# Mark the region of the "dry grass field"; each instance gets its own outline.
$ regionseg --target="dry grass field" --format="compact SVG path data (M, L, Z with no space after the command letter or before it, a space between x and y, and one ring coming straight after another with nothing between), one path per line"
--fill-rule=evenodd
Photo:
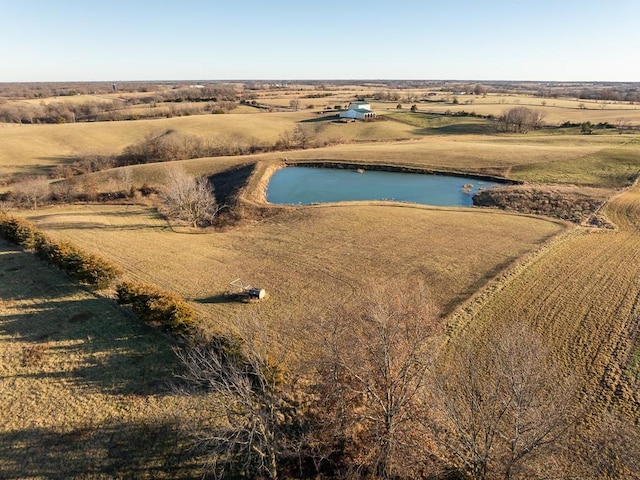
M457 105L434 102L419 105L419 113L415 114L395 109L395 102L373 102L372 107L388 121L365 123L339 124L331 121L334 114L320 115L313 113L318 109L281 113L268 113L252 107L242 106L225 115L198 115L185 117L118 122L83 123L54 125L28 125L0 124L0 178L17 174L36 174L48 171L57 165L87 153L118 154L128 145L140 141L150 134L159 134L172 130L178 134L193 135L225 142L238 142L248 144L273 144L283 135L293 130L296 125L303 125L312 130L317 141L348 144L341 155L347 155L353 144L394 142L388 149L392 160L396 149L395 143L402 140L426 140L437 135L437 142L447 142L441 147L433 144L416 146L415 152L406 146L400 148L395 158L401 155L407 158L436 154L443 157L442 163L446 164L452 156L458 157L466 151L477 151L473 166L483 165L485 158L504 159L500 149L502 141L492 140L496 133L495 126L489 121L472 117L448 117L440 115L429 115L424 112L471 111L485 115L492 114L497 116L513 106L535 106L545 100L546 106L539 106L545 113L547 123L558 124L568 121L576 123L587 121L592 123L607 122L615 124L622 119L632 125L640 124L640 112L637 105L626 103L599 104L595 102L515 96L470 96L467 100L473 100L472 104L461 103ZM572 140L552 139L553 135L543 136L544 140L532 140L536 135L529 134L504 141L514 162L520 159L519 144L549 145L549 153L539 150L532 153L538 162L550 157L562 159L574 152L576 144L591 145L596 150L603 140L592 138L601 136L571 136ZM276 92L268 93L270 99L285 101L303 96L309 92ZM346 103L361 93L353 87L334 93ZM622 139L614 139L615 135L606 135L612 147L628 141L631 135L621 135ZM490 134L489 144L497 146L494 153L478 134ZM386 148L375 145L374 150ZM529 152L523 151L525 160ZM373 93L374 88L363 93ZM587 108L578 108L583 103Z
M378 87L370 87L353 85L340 88L319 90L303 89L296 91L273 91L262 93L259 97L260 101L275 106L288 106L292 99L297 99L302 109L311 106L315 109L331 106L340 105L345 106L356 98L371 100L372 108L382 114L395 111L399 104L405 112L413 105L417 106L419 111L434 113L457 112L464 111L484 115L499 116L511 107L524 106L541 111L544 115L544 123L551 125L559 125L566 122L579 123L589 121L595 124L602 122L616 123L623 120L634 126L640 126L640 104L622 101L609 101L561 97L550 98L516 93L511 94L491 93L486 95L460 94L420 88L391 90ZM387 101L375 100L374 97L385 91L397 96L399 100ZM329 95L321 98L308 98L314 95Z
M270 218L221 231L186 233L174 230L154 209L138 205L86 205L64 206L21 213L55 237L66 239L123 265L127 278L152 283L182 295L198 310L206 330L216 331L232 329L237 316L255 315L265 324L284 333L301 352L313 352L304 331L313 317L362 292L372 279L423 281L446 314L516 260L566 229L565 223L540 218L469 209L447 209L402 205L361 203L283 209ZM181 415L195 416L207 411L167 392L166 385L178 368L168 339L124 314L111 302L70 285L65 278L28 255L2 243L0 273L5 279L0 287L0 338L3 354L0 402L9 406L0 431L3 440L0 473L8 477L63 478L90 473L96 477L176 478L197 475L198 464L185 449L176 427ZM265 303L248 305L228 302L223 295L230 281L238 277L266 289L269 296ZM131 446L145 444L141 450Z
M211 328L227 327L234 314L252 307L224 302L223 295L230 281L239 278L266 289L271 298L259 307L261 318L271 322L296 321L315 309L330 306L361 291L371 279L390 279L411 278L424 281L441 307L448 312L514 260L531 251L564 228L563 223L491 211L478 212L467 209L439 209L406 205L357 204L286 209L268 220L224 231L196 234L176 233L151 209L135 206L90 206L60 207L26 214L39 227L57 237L69 239L122 265L132 279L150 282L177 293L192 301ZM451 237L459 239L454 246L450 241Z
M550 99L527 96L496 96L492 95L485 97L472 95L458 96L458 104L452 104L450 95L447 102L431 102L418 104L419 111L434 113L457 112L464 111L484 115L500 116L508 109L521 106L527 107L542 112L544 116L544 123L550 125L560 125L566 122L576 123L589 122L596 124L602 122L614 124L622 120L636 126L640 125L640 105L623 102L600 102L576 99ZM408 109L410 105L405 104L404 107Z
M497 291L478 302L464 320L468 335L483 338L505 325L514 323L527 325L540 337L551 352L553 360L565 373L578 376L585 393L584 401L589 405L589 412L594 418L607 407L618 407L637 420L640 415L640 338L639 334L640 290L640 188L636 187L615 198L606 208L605 214L620 227L615 231L600 231L578 230L560 240L516 274L507 278Z
M548 123L617 121L622 115L640 125L640 111L633 104L602 104L565 99L489 95L459 97L460 104L419 103L419 114L396 110L394 102L373 102L386 121L339 124L309 111L267 114L243 105L230 114L123 122L17 126L0 124L0 177L45 172L85 152L116 154L147 135L171 130L184 135L273 143L299 124L313 128L317 137L340 145L231 157L203 158L177 162L193 175L213 175L242 165L258 165L242 197L248 209L262 203L266 177L261 176L284 162L344 161L361 165L389 165L500 176L533 184L559 184L606 189L612 196L601 213L617 227L609 230L581 227L548 218L477 208L444 208L380 202L362 202L293 207L259 206L263 216L247 216L234 225L197 231L173 225L158 213L152 197L139 204L76 204L15 211L55 238L66 240L117 263L127 279L151 283L184 297L198 312L205 330L213 332L232 330L240 317L249 316L286 335L297 358L314 353L308 325L334 306L364 294L371 282L424 283L453 335L483 340L510 323L524 324L538 335L563 373L577 376L589 418L595 420L610 406L637 424L640 418L640 190L640 137L635 135L532 132L526 135L498 134L485 118L434 116L423 111L463 110L498 115L511 106L527 106L544 109ZM200 416L202 405L171 394L166 387L178 368L169 338L127 316L108 298L80 289L27 254L0 242L0 403L5 414L0 422L0 477L39 478L123 478L186 478L199 474L197 462L185 452L177 428L182 415ZM316 105L345 103L360 93L371 93L380 87L343 86L335 89L268 90L257 95L260 102L285 106L294 98ZM237 277L268 292L266 301L246 304L230 301L224 294ZM127 166L137 184L162 185L168 164ZM100 189L111 190L120 175L116 169L94 173ZM329 98L303 98L328 91ZM450 99L451 93L433 99Z
M178 431L181 415L198 415L198 403L169 393L168 388L178 367L169 338L131 318L108 299L98 297L74 285L62 274L49 268L33 256L0 241L0 403L3 412L0 422L0 478L180 478L184 475L197 475L198 467L179 440Z
M307 118L300 114L283 114L276 113L256 115L211 115L125 122L80 123L55 125L7 125L0 129L0 142L3 146L0 156L0 175L41 173L47 169L85 153L118 154L128 145L143 140L146 135L163 133L170 129L180 133L214 138L219 137L275 142L282 133L292 129L297 121Z
M318 139L334 142L378 141L414 138L413 127L396 122L380 122L346 125L334 124L328 119L318 121L319 117L308 113L273 113L208 115L122 122L79 123L55 125L24 125L0 124L0 143L3 147L0 153L0 176L46 173L59 164L71 161L77 156L90 153L119 155L126 146L141 141L148 135L157 135L171 130L178 134L192 135L224 142L237 142L249 144L273 144L283 135L293 130L299 122L309 121L308 126L314 129Z
M282 161L299 162L338 161L366 165L395 165L426 169L495 175L521 181L548 183L559 183L617 189L630 185L634 176L640 172L640 143L634 135L600 135L592 136L572 135L550 136L476 135L431 135L417 140L388 142L372 142L354 143L320 148L244 156L196 159L179 162L191 174L210 175L234 166L260 162L267 164L277 163ZM167 165L159 163L129 167L137 183L157 184L164 180ZM108 190L119 174L116 169L97 173L96 178L102 189ZM354 124L347 124L335 127L347 130Z

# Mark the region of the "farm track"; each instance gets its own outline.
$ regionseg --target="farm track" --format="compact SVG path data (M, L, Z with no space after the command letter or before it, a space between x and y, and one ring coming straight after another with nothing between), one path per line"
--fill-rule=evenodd
M640 413L640 396L627 371L632 353L640 347L639 331L640 327L640 192L637 186L614 198L604 209L605 214L618 225L618 231L577 230L561 238L514 275L506 277L501 285L493 287L493 292L479 298L478 302L467 307L468 319L460 312L452 318L466 326L463 334L484 336L509 323L525 323L545 341L552 359L567 375L572 374L579 378L592 414L612 406L619 408L638 420Z

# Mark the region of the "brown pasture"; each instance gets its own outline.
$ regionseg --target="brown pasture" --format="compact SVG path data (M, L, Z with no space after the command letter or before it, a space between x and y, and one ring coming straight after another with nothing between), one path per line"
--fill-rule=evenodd
M266 207L267 215L218 230L196 231L171 226L151 205L66 205L19 213L56 238L65 239L118 263L129 279L152 283L184 296L200 313L205 330L230 330L238 316L253 315L290 336L292 348L310 353L306 326L336 304L364 294L370 281L424 282L455 335L485 338L506 324L523 323L541 338L562 370L579 378L585 406L593 419L610 406L625 412L635 421L640 417L640 344L637 325L640 308L640 187L618 190L632 184L640 169L638 138L632 135L426 135L421 126L389 121L340 125L318 122L327 138L341 138L349 143L318 149L277 152L255 156L187 160L180 163L191 173L212 174L260 160L259 173L286 161L346 161L358 164L390 164L440 170L493 174L526 181L606 187L619 192L601 212L618 228L610 231L574 227L546 218L479 209L444 208L371 202L300 207ZM169 339L126 316L109 300L77 288L26 254L0 242L0 404L7 405L0 429L0 476L46 477L69 466L79 475L93 464L96 474L171 478L170 465L192 465L190 458L174 458L176 412L198 416L198 406L170 394L163 385L177 369ZM218 135L271 142L303 120L318 119L312 112L263 114L244 106L242 113L119 123L17 126L0 125L0 174L38 173L86 151L114 153L150 133L169 130L203 136ZM634 105L588 103L584 109L570 99L546 102L547 121L612 121L623 115L635 119ZM542 99L487 96L454 108L495 114L512 105L536 106ZM236 277L268 291L268 299L260 303L233 303L223 294ZM162 184L165 164L130 166L137 183ZM126 445L144 441L148 433L168 434L169 442L150 445L147 454L126 452ZM243 199L259 204L264 178L253 178ZM304 100L315 103L344 103L360 88L355 86L326 99ZM273 92L262 99L285 105L292 97ZM96 175L102 186L118 177L115 170ZM434 103L432 108L453 110L452 105ZM396 106L380 102L373 105L381 110Z
M234 316L249 309L257 309L265 323L298 325L309 314L361 294L370 280L414 279L426 283L443 312L449 312L514 260L538 248L541 243L563 230L565 224L539 218L467 209L448 209L403 205L363 203L282 209L270 218L226 230L201 233L178 233L151 209L139 206L105 206L91 205L58 207L25 214L38 226L56 237L68 239L121 265L131 279L153 283L183 296L194 304L209 329L229 328L233 323ZM230 303L222 296L236 277L267 290L270 300L255 306Z

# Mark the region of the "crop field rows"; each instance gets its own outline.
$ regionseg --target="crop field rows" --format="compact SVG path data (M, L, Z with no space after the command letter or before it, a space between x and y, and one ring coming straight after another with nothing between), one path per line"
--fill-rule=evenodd
M636 225L640 214L638 188L621 195L608 206L607 213L612 219L620 220L620 230L612 232L581 232L568 236L555 244L485 303L468 322L467 334L482 337L504 324L523 322L542 338L549 349L554 362L561 365L566 374L575 374L591 397L595 394L594 411L613 404L636 417L640 412L640 401L637 372L632 371L632 362L639 346L638 330L640 321L640 236Z

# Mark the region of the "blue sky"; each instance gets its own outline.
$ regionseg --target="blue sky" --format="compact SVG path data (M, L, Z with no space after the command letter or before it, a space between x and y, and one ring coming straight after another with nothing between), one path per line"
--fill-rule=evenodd
M0 0L0 82L27 81L73 81L227 79L444 79L481 80L640 81L640 0L543 0L539 1L501 0L460 0L456 1L380 0L261 1L147 0Z

